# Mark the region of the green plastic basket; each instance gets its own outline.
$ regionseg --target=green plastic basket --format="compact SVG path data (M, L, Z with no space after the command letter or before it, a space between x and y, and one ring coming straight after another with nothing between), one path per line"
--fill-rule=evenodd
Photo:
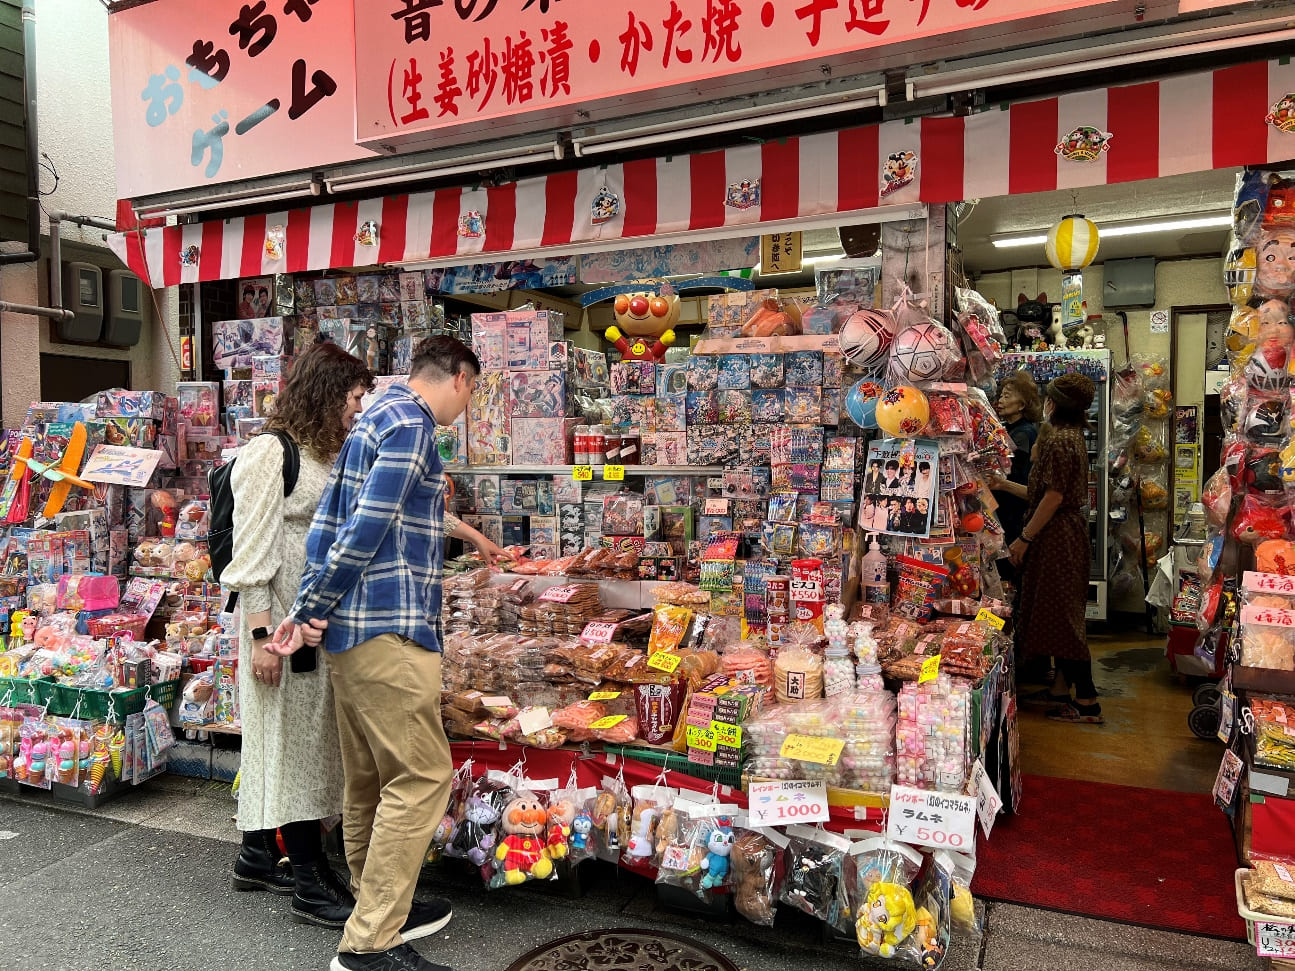
M102 719L115 724L123 722L127 716L142 712L150 696L165 708L174 702L178 689L178 679L149 686L118 691L84 688L60 684L53 684L48 707L49 713L62 716L74 716L87 719Z
M7 706L29 704L43 707L49 700L54 683L52 676L35 679L12 677L0 677L0 707Z
M737 767L700 765L689 761L686 755L672 751L660 749L604 744L605 751L620 755L625 758L643 762L709 782L740 789L742 782L742 771Z

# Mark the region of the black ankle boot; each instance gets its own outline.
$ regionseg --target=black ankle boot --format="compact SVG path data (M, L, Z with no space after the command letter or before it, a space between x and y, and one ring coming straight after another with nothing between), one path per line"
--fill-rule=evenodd
M235 864L231 883L234 890L245 891L264 890L281 895L291 895L295 889L291 864L280 858L274 830L244 831L240 852Z
M340 928L346 924L355 906L355 900L343 883L332 871L326 859L321 856L314 864L294 867L295 888L292 896L291 909L294 919L327 927Z

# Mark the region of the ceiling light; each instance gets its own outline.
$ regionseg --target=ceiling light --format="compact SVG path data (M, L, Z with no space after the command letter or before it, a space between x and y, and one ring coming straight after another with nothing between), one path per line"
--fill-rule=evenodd
M1098 229L1102 240L1118 237L1164 232L1224 228L1231 226L1233 220L1229 212L1196 216L1170 216L1143 222L1099 224ZM997 235L989 238L995 248L1009 248L1045 245L1047 238L1047 232L1036 232L1023 235Z

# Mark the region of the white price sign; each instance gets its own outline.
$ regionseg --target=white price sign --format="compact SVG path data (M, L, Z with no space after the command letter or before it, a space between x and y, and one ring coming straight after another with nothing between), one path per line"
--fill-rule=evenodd
M790 824L828 821L829 815L826 784L822 782L794 781L770 781L766 782L751 782L748 791L748 825L756 827L785 826Z
M1295 958L1295 924L1255 921L1255 942L1258 956L1273 958Z
M912 845L969 852L975 843L976 799L967 795L928 791L894 784L891 789L887 833L892 839Z
M997 814L1002 807L1002 800L981 761L977 760L973 767L972 776L977 792L976 809L985 838L989 838Z

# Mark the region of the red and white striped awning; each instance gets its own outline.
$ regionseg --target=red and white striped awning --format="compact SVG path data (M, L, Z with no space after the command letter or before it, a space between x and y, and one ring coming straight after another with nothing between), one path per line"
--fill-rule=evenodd
M115 254L154 287L241 277L410 262L472 263L483 257L576 253L621 246L659 244L693 235L745 234L887 206L906 206L1125 182L1200 171L1277 162L1295 157L1295 130L1284 130L1270 115L1278 102L1295 96L1295 66L1275 60L1002 106L967 117L929 117L707 152L572 170L496 187L463 187L121 233L109 239ZM605 187L620 200L616 216L595 224L593 202ZM759 183L759 202L744 207L732 204L729 189L743 182ZM372 219L379 225L377 245L357 243L357 229ZM461 219L479 212L485 232L475 236L462 233ZM896 165L911 165L914 178L891 192ZM267 230L283 228L282 254L266 249ZM182 264L181 252L199 246L198 262ZM1288 127L1295 129L1295 106Z

